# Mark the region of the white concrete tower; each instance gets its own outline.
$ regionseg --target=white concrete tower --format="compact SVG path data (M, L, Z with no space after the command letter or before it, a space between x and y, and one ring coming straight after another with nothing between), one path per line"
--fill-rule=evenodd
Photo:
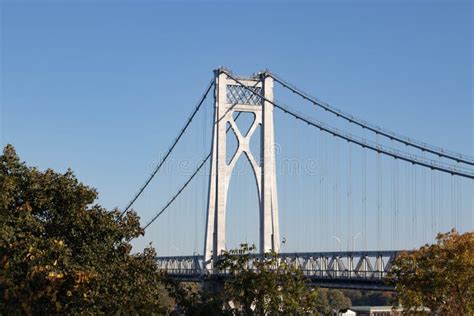
M280 242L279 232L275 150L274 142L273 105L266 100L273 101L273 78L262 72L250 78L237 78L226 69L220 68L215 71L215 118L213 130L213 142L206 228L204 251L205 268L211 272L218 255L225 249L225 224L227 195L231 174L241 154L245 154L251 165L257 186L259 202L260 220L260 252L272 251L279 252ZM256 116L246 136L241 132L234 120L233 112L250 112ZM227 164L227 129L228 123L235 134L237 139L237 150ZM263 157L254 157L249 146L251 137L260 137L260 152ZM259 95L263 95L265 100L240 85L242 84L254 91ZM261 135L254 135L259 124ZM240 82L237 82L228 76L230 75Z

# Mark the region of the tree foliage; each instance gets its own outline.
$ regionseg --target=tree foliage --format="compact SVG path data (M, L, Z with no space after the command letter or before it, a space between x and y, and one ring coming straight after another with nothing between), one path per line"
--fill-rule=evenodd
M372 291L358 290L342 290L343 294L348 297L352 301L352 305L359 306L380 306L391 305L394 300L394 294L391 292Z
M97 197L95 190L80 183L69 169L64 175L48 169L44 172L28 167L20 161L13 147L8 144L0 158L0 314L74 314L78 313L97 314L120 314L141 313L150 314L162 310L163 289L160 283L160 275L156 272L155 253L151 247L141 253L131 254L130 240L143 234L137 215L132 211L120 219L119 210L109 211L94 203Z
M418 250L411 253L402 253L396 259L390 275L391 282L395 285L400 303L406 308L413 310L421 306L429 307L433 311L445 315L474 315L474 232L469 232L461 234L453 230L447 233L437 235L437 244L423 246Z
M288 314L300 314L310 312L317 309L317 299L318 293L307 286L302 273L300 269L279 260L275 253L267 253L260 259L256 259L252 258L251 253L256 247L244 245L239 249L223 252L217 266L217 270L226 270L230 275L224 286L224 296L226 301L231 301L243 311L247 314L254 312L257 314L275 314L279 313Z
M222 279L217 275L212 279L200 290L170 282L168 288L184 314L205 315L211 314L216 315L234 315L238 314L251 315L263 315L290 314L294 315L305 314L328 314L334 309L341 309L349 307L351 303L340 291L323 289L310 288L307 284L301 270L297 267L279 260L275 253L266 253L263 258L256 259L253 255L255 247L244 244L238 249L223 252L217 264L216 269L221 272L225 272L229 276Z
M218 291L214 290L219 287L221 283L208 282L204 288L196 283L182 283L175 281L170 278L165 277L164 282L169 294L176 302L176 308L173 312L173 314L180 315L192 315L196 316L203 315L201 316L212 315L232 315L232 311L223 310L224 304L223 296Z
M351 306L351 302L350 298L346 297L342 291L335 289L324 289L328 298L328 302L329 308L330 308L332 312L333 310L338 311L349 308Z

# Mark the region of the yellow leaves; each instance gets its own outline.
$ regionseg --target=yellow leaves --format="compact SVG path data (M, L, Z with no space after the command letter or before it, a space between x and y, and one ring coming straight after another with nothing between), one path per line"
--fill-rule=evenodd
M397 257L394 263L394 268L390 276L391 280L395 282L396 287L402 306L415 308L422 305L454 315L461 310L461 314L472 314L474 308L465 306L464 300L474 300L473 295L468 293L473 293L474 266L472 258L474 257L474 233L468 232L461 235L454 230L447 233L438 235L436 244L424 246L410 254L404 253Z
M29 245L28 250L28 252L26 256L26 259L28 259L32 261L36 258L34 254L33 255L35 248L31 245Z
M60 272L56 272L52 271L48 273L47 278L51 280L53 280L62 279L64 276L64 274Z
M63 247L64 245L64 241L62 240L56 240L56 238L53 242L60 247Z
M97 274L93 272L78 271L77 273L76 271L75 280L76 284L86 283L97 276Z

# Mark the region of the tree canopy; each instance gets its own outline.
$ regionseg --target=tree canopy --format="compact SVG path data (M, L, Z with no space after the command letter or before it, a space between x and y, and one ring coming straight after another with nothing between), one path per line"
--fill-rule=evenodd
M154 260L155 252L150 246L141 253L132 254L130 240L143 234L137 214L130 212L121 218L118 210L108 211L96 203L97 191L79 182L70 169L62 175L49 169L43 172L25 165L18 157L13 147L8 144L0 158L0 314L75 314L79 313L98 314L149 314L163 311L163 286Z
M400 254L396 259L390 275L391 282L395 285L400 303L405 309L415 310L422 306L426 306L436 313L446 315L474 315L474 232L469 232L461 234L453 230L447 233L437 235L437 244L424 246L413 252Z
M215 269L228 272L228 277L220 280L218 274L215 278L215 282L210 281L205 288L200 290L189 286L181 286L173 282L169 282L169 288L173 297L182 308L185 314L202 315L233 315L237 314L252 315L272 315L329 314L333 310L347 309L352 303L340 290L317 289L309 286L300 269L293 265L280 261L275 253L266 253L263 258L255 259L253 253L256 247L243 244L240 248L223 252Z
M231 275L224 285L224 296L227 301L232 301L235 305L239 307L247 314L254 312L257 314L276 314L280 312L284 314L301 314L310 312L316 310L318 306L318 292L311 289L307 286L302 273L297 267L280 262L275 253L268 253L261 259L256 260L251 258L251 253L256 247L244 245L239 249L223 252L217 265L217 269L222 270L227 270Z

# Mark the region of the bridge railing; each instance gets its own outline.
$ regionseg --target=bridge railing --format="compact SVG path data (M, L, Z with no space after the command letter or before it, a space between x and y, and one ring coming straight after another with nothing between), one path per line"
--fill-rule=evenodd
M383 280L390 271L394 259L399 251L356 251L352 252L316 252L294 253L281 253L277 255L279 259L289 265L298 267L306 278L317 280L333 280L337 279L344 280L376 281L379 282ZM195 255L193 256L179 256L157 257L156 259L159 269L165 271L168 275L176 277L185 277L200 278L212 275L228 276L229 271L219 270L209 270L205 268L203 255ZM248 268L252 269L252 261L263 257L260 254L251 255Z

